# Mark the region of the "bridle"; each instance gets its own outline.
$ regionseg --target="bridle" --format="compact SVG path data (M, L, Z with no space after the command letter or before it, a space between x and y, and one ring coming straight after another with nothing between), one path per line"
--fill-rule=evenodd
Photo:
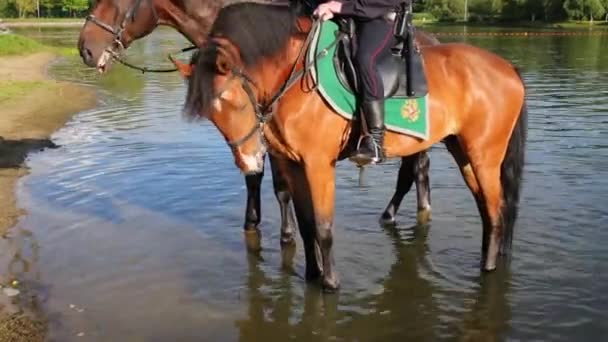
M318 59L327 56L329 50L342 39L345 34L344 32L340 32L334 41L313 57L312 60L304 59L304 66L301 70L296 71L298 63L304 52L308 47L317 30L321 31L321 22L317 19L313 19L312 26L296 58L292 67L288 78L269 100L260 102L255 94L254 89L258 87L255 82L245 71L235 68L231 69L231 77L227 82L234 78L240 79L242 87L246 94L254 110L256 122L252 128L243 137L233 141L226 141L230 148L234 150L249 140L258 132L265 147L268 147L264 138L264 127L272 118L275 112L274 108L279 99L301 78L315 65ZM214 98L218 99L226 89L217 93ZM313 85L309 91L314 91L318 85Z
M86 22L90 21L97 25L97 26L113 35L113 42L122 49L125 49L122 39L122 35L128 22L129 21L134 22L137 13L140 7L143 0L135 0L132 5L126 13L121 23L118 27L105 23L90 13L85 20ZM154 0L145 0L148 4L151 9L154 16L154 20L158 22L158 15L154 6L152 2ZM115 55L115 52L109 47L105 50Z

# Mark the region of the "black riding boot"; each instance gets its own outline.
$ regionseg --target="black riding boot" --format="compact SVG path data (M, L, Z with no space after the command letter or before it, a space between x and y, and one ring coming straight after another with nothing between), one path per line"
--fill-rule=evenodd
M383 146L385 129L384 120L384 100L376 100L372 101L364 101L361 105L361 113L365 120L365 124L362 122L362 129L367 126L368 135L363 131L357 147L357 149L350 159L360 165L381 163L384 159L384 153Z

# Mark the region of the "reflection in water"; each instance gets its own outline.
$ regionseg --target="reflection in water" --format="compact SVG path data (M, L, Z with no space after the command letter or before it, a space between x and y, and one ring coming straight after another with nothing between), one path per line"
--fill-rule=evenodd
M103 80L81 67L78 59L54 66L53 71L67 78L82 79L100 92L100 108L80 113L52 139L61 147L30 157L31 174L21 183L20 202L29 212L18 225L35 233L40 255L35 270L19 276L39 280L45 310L53 317L51 335L61 341L82 340L76 334L84 332L89 341L238 340L465 340L596 340L607 333L608 252L604 246L608 236L608 211L602 204L608 185L607 113L608 55L601 53L608 36L578 37L468 37L466 41L497 52L521 66L529 91L530 128L520 216L515 231L512 262L491 275L480 274L478 267L481 228L478 212L454 162L441 145L431 152L431 179L433 190L433 226L408 228L415 220L414 195L409 196L399 214L397 227L381 229L377 224L378 216L392 193L399 164L392 161L367 171L366 182L372 187L357 187L357 171L348 161L337 165L336 262L343 286L337 295L321 295L318 286L303 281L303 254L300 240L291 266L283 266L279 241L279 212L271 188L271 176L266 175L263 185L262 252L257 256L245 254L241 226L245 189L242 177L234 167L229 149L209 123L188 124L179 117L184 97L184 81L173 75L138 74L116 69ZM160 31L129 50L129 61L157 66L164 62L163 50L176 45L168 31ZM66 31L71 40L78 36L72 31ZM70 304L85 311L72 310Z
M296 290L288 274L284 273L275 280L267 277L261 267L259 257L247 255L249 270L245 286L248 290L246 300L248 304L247 317L236 321L240 341L254 341L271 340L280 336L299 341L322 340L380 340L391 341L409 339L420 341L434 341L440 338L455 338L468 341L492 341L505 339L511 317L507 299L509 290L509 272L503 269L491 276L482 276L474 282L474 291L464 300L465 304L457 316L442 325L439 304L435 297L437 290L433 284L428 256L427 234L429 227L414 227L404 231L392 227L384 229L392 243L397 258L383 282L381 294L354 299L347 295L323 296L315 286L307 286L301 294ZM349 307L356 307L356 311L350 312Z

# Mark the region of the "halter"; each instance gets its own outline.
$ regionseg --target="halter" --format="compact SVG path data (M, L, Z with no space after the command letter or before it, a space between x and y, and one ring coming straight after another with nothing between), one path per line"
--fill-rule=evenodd
M263 101L259 102L252 88L258 88L253 79L242 70L238 69L231 69L232 77L240 79L242 88L244 89L254 110L256 118L256 123L245 136L234 141L227 141L227 144L234 150L246 142L258 132L262 138L262 142L267 148L264 136L264 127L271 119L274 113L274 107L278 100L301 78L315 65L318 59L327 56L329 50L342 39L345 33L341 32L337 36L335 40L316 55L311 62L305 59L303 69L296 72L296 68L301 57L304 51L309 45L317 30L321 30L321 22L317 19L313 19L313 24L305 40L291 69L289 76L276 93L271 98L268 102ZM217 100L226 89L223 89L215 97ZM311 91L316 89L317 85L313 85Z
M135 17L140 7L143 0L135 0L133 4L126 13L120 26L116 27L102 21L90 13L85 20L86 22L91 21L99 27L113 36L113 43L120 47L121 51L125 49L122 39L122 35L125 29L126 25L128 21L135 22ZM154 16L154 20L158 22L158 15L154 6L152 2L154 0L146 0L146 1L151 9ZM112 54L113 58L117 58L116 52L109 46L104 50Z

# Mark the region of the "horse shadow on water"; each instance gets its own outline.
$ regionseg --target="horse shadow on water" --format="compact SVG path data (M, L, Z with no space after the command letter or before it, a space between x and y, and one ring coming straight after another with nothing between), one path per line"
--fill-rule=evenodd
M266 276L261 266L263 259L254 253L247 253L248 271L244 286L247 317L234 321L242 341L272 340L278 336L287 337L293 340L400 340L407 338L418 341L445 339L492 341L503 339L510 331L511 311L508 299L510 291L510 273L507 267L501 267L491 276L482 273L473 279L470 291L463 296L458 290L444 289L435 281L430 280L428 274L433 272L428 256L427 235L430 229L429 225L419 225L404 229L393 225L383 225L383 230L392 244L396 260L390 267L387 275L379 283L383 290L379 293L362 296L346 296L341 301L339 293L327 297L313 285L306 286L302 293L292 284L294 271L289 272L291 260L283 260L283 271L276 280ZM441 301L443 297L460 303L457 310ZM451 317L445 321L446 315Z

